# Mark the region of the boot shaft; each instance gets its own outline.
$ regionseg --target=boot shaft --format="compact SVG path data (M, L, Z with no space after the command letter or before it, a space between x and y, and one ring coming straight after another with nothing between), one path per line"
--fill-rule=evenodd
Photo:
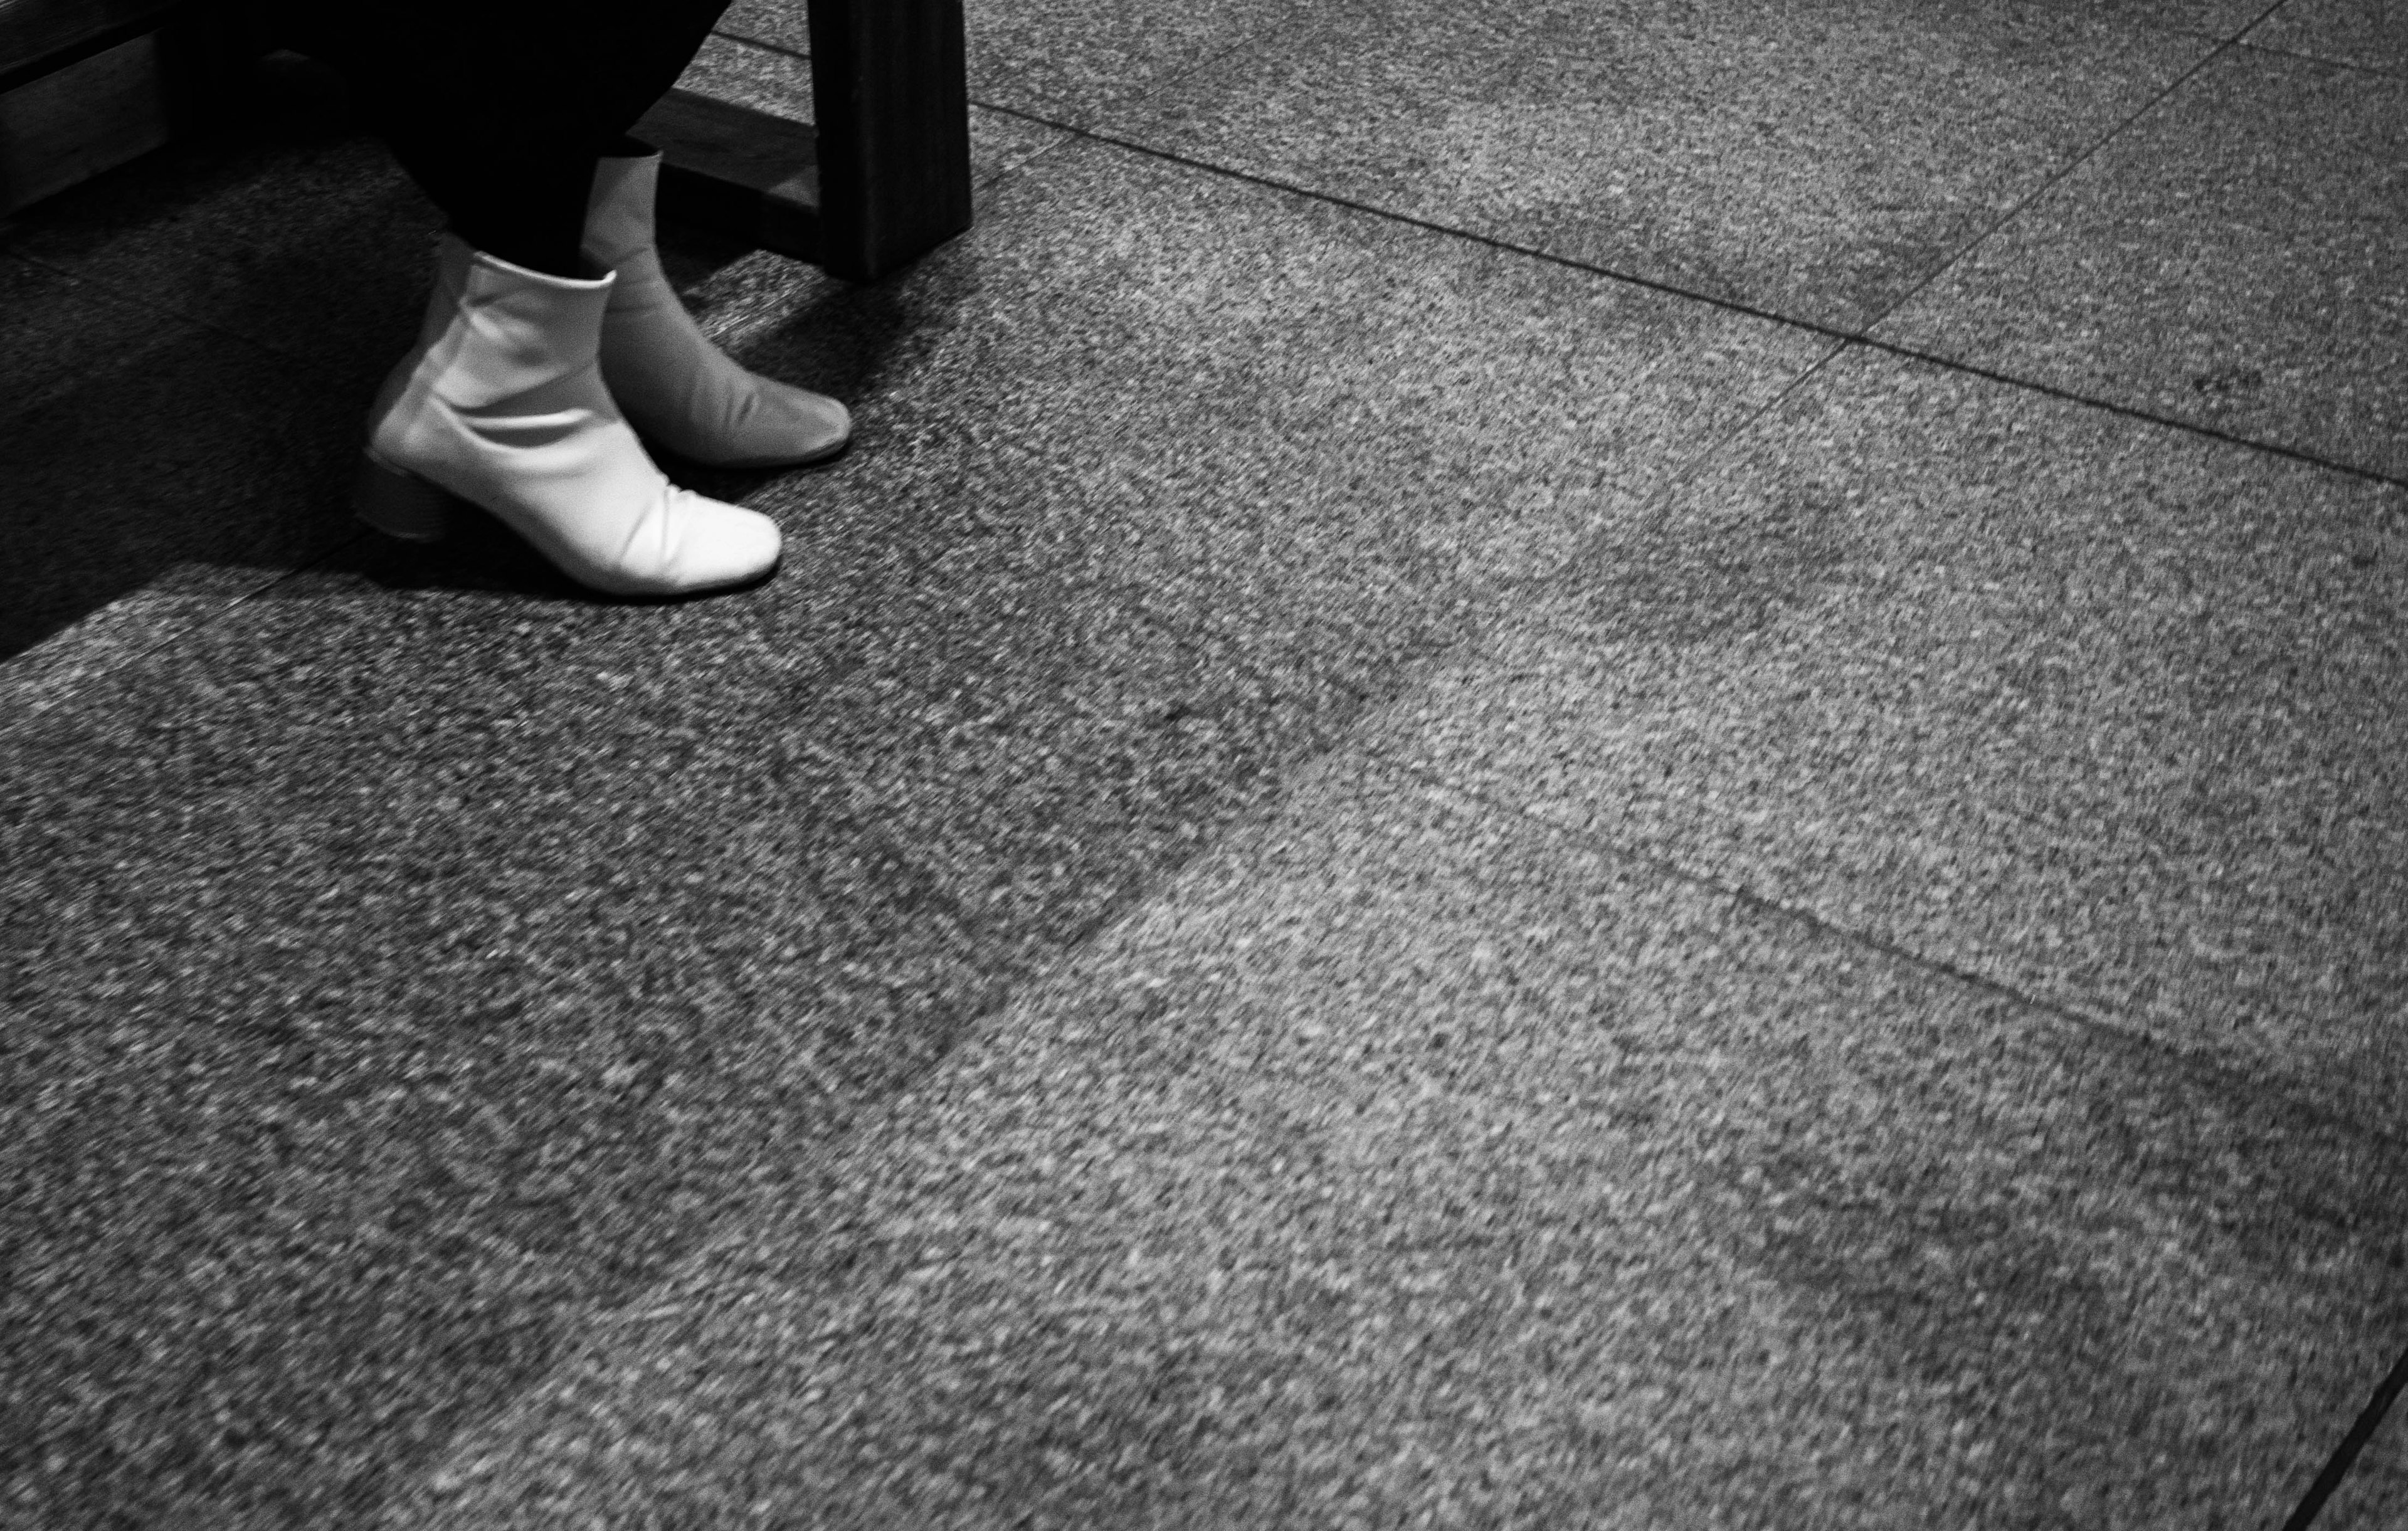
M476 409L545 392L595 366L614 275L580 280L537 272L474 250L454 236L445 236L438 248L437 279L422 338L423 360L420 371L440 386L445 401L458 408Z
M582 244L582 253L601 270L615 270L629 260L650 253L654 249L657 186L663 159L658 153L637 156L607 156L599 160L595 176Z

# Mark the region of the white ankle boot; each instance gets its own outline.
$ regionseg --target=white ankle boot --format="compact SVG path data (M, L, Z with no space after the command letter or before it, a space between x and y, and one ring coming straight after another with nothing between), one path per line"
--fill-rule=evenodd
M631 422L651 440L695 462L726 467L794 465L831 457L850 439L851 422L846 408L833 399L750 373L726 356L702 334L663 272L655 247L654 205L661 158L657 155L607 157L598 162L582 250L597 267L617 274L602 332L601 363L605 381Z
M389 534L417 541L440 536L449 495L480 506L523 536L565 573L593 589L619 594L672 595L744 583L774 567L781 549L777 525L761 515L674 487L655 466L606 389L598 364L599 339L613 281L564 279L519 267L445 236L438 248L437 280L418 344L392 372L371 412L367 460L355 500L361 518Z

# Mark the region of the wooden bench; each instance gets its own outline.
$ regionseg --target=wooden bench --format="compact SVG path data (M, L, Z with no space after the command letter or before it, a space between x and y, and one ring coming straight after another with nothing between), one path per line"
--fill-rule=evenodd
M883 276L968 227L972 217L962 0L811 0L808 12L816 124L807 125L681 90L672 91L636 131L663 149L662 216L719 229L861 282Z
M247 58L244 37L225 6L185 0L0 0L0 214L7 214L214 122Z
M962 0L810 0L809 21L816 123L807 124L681 90L672 92L637 129L665 151L662 216L733 235L857 281L876 280L968 227L971 216ZM218 121L266 40L239 0L0 0L0 214L10 212Z

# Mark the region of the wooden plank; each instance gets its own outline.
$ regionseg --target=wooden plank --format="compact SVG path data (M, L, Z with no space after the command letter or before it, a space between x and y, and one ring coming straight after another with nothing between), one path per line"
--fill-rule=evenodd
M45 74L156 27L180 0L0 0L0 90L12 89L38 74Z
M964 24L961 0L811 0L809 16L819 138L824 267L834 275L856 281L876 280L970 226L971 202Z
M11 212L164 145L173 136L174 127L156 33L134 38L0 95L0 213Z
M661 149L664 158L658 211L663 219L724 233L791 257L817 263L824 257L818 136L810 125L680 89L671 91L638 125L635 136Z
M219 122L256 47L229 8L211 0L185 0L165 11L163 24L87 53L79 42L60 64L0 91L0 213L10 212Z

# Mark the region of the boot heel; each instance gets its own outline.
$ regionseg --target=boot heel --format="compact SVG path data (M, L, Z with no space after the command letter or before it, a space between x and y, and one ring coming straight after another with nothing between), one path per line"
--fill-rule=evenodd
M365 453L353 488L353 507L358 519L388 536L410 542L431 542L440 539L448 530L451 495L438 486L388 465L372 453Z

